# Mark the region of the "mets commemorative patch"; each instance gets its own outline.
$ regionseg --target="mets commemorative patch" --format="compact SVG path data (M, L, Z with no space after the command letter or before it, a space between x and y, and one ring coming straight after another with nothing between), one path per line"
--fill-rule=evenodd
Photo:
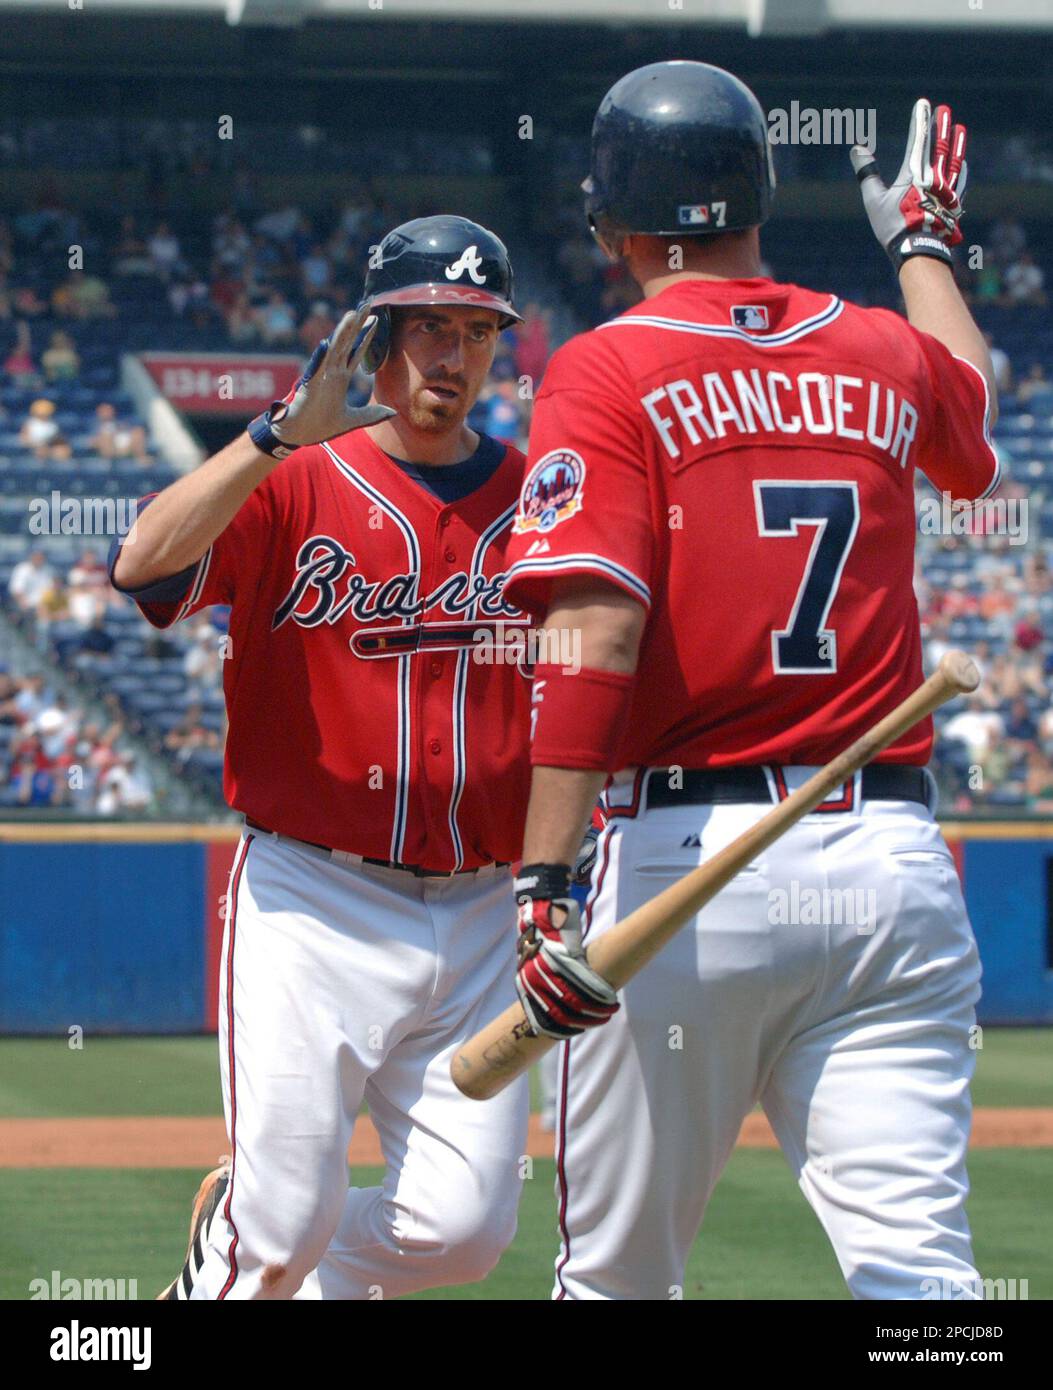
M585 468L584 461L578 453L569 449L556 449L543 456L529 471L522 488L519 507L513 527L514 532L523 533L535 530L546 532L581 510Z

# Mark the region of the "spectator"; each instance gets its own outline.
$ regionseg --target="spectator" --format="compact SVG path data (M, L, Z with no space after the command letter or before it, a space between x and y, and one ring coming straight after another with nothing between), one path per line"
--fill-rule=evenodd
M48 596L56 587L56 577L48 565L43 551L35 550L24 560L14 566L9 580L8 591L17 608L23 613L36 614Z
M111 302L108 286L97 276L90 276L81 271L73 271L66 280L56 288L52 295L52 309L58 317L85 320L114 317L116 310Z
M220 214L215 220L212 245L213 254L220 266L234 276L242 270L250 252L251 240L245 228L238 218L230 212Z
M3 364L3 371L10 379L13 385L23 388L34 388L40 384L40 377L36 367L32 353L31 336L28 324L20 320L16 326L16 338L15 345Z
M1008 393L1012 388L1012 369L1009 357L1004 350L995 344L993 336L990 332L985 332L983 336L988 347L994 373L996 384L1000 393Z
M50 345L42 354L41 362L45 379L49 384L77 379L80 369L80 359L72 338L65 332L58 330L51 334Z
M183 660L183 668L192 691L201 693L218 688L221 683L220 637L211 620L206 616L202 616L195 623L190 633L191 643Z
M482 425L483 432L496 438L514 442L518 441L521 431L521 415L520 404L517 398L515 381L505 380L493 384L485 399L485 412Z
M47 705L48 699L44 675L37 673L24 677L14 702L20 723L28 724L35 720Z
M1005 723L1005 736L1009 742L1019 744L1029 744L1038 737L1038 725L1031 713L1027 703L1023 698L1018 697L1012 703L1010 711Z
M46 398L40 398L32 403L19 432L19 443L32 451L37 459L69 457L69 447L61 432L55 418L55 404Z
M96 620L104 615L112 589L110 588L106 566L93 551L86 550L77 564L71 568L68 576L69 606L71 619L84 629L92 627Z
M146 246L154 272L163 280L167 281L183 269L181 249L179 241L166 222L161 221L158 225Z
M1036 620L1034 614L1029 613L1016 624L1014 635L1014 641L1017 648L1022 652L1030 652L1039 646L1043 639L1043 630Z
M98 613L87 628L79 642L79 650L88 653L105 656L110 655L115 647L115 639L105 628L103 615Z
M17 789L17 800L19 805L25 807L50 807L56 798L56 782L51 770L46 766L39 765L30 757L24 757L15 766L11 780Z
M123 217L112 264L112 274L123 277L152 275L154 269L154 264L145 242L139 233L135 217L129 214Z
M247 293L243 291L237 297L226 317L226 326L228 334L234 343L245 344L256 341L258 334L258 328L256 311L251 304Z
M153 797L152 785L145 771L139 767L135 754L131 752L119 753L115 763L100 777L96 808L99 815L115 815L125 812L145 811L149 806Z
M315 295L328 289L332 281L333 269L325 250L321 244L315 244L301 263L302 284L305 296Z
M47 313L49 307L47 302L40 298L33 286L29 285L23 285L15 289L12 293L12 307L15 314L22 318L37 318Z
M966 709L953 716L947 723L944 729L945 736L949 739L959 741L964 745L971 762L981 765L994 738L1003 737L1004 729L1002 718L994 711L985 709L982 701L977 695L969 696Z
M202 707L198 702L189 706L179 723L169 732L164 741L165 748L176 755L179 762L185 762L193 752L203 748L219 749L221 745L217 732L204 725Z
M312 352L319 342L333 331L336 321L327 303L322 300L316 300L311 304L309 314L300 327L297 335L301 346L308 353Z
M1010 306L1032 305L1037 306L1046 306L1047 299L1044 289L1044 273L1034 261L1029 252L1024 251L1005 271L1004 278L1005 302Z
M39 739L44 756L51 764L64 753L76 730L79 720L79 714L69 709L66 698L60 695L42 709L33 722L32 729Z
M515 370L518 377L526 377L532 384L534 395L541 382L550 352L550 316L534 301L525 306L523 322L513 328Z
M0 668L0 724L8 726L21 724L23 716L17 705L16 700L20 688L19 684L11 674L4 668Z
M1046 377L1044 366L1041 362L1032 362L1027 375L1019 384L1016 391L1016 399L1019 404L1027 405L1036 394L1049 392L1052 386Z
M1047 816L1053 814L1053 763L1047 753L1040 748L1034 747L1029 750L1027 757L1025 785L1030 809L1035 813Z
M268 346L286 345L295 341L296 320L291 307L279 290L273 289L269 292L266 302L257 310L256 319L261 339Z
M150 462L145 429L139 424L119 422L114 404L102 401L96 408L97 427L91 439L92 448L102 457L111 459L133 457L140 462L146 464Z

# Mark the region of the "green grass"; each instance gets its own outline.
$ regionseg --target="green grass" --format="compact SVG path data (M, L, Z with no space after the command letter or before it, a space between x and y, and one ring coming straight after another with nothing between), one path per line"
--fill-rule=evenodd
M80 1050L70 1050L65 1039L0 1039L0 1117L203 1115L222 1113L217 1043L215 1037L88 1037Z
M113 1115L204 1115L221 1113L217 1045L214 1037L166 1038L89 1037L81 1050L70 1050L65 1039L0 1038L0 1117L27 1117ZM1053 1106L1053 1029L991 1029L984 1030L973 1091L975 1104L986 1106Z
M982 1032L973 1087L973 1101L976 1106L1029 1107L1036 1106L1053 1107L1053 1028L1038 1029L987 1028Z
M201 1174L191 1170L0 1170L0 1299L27 1299L30 1280L59 1270L64 1277L137 1279L139 1297L150 1298L175 1275L183 1258L189 1204ZM685 1299L845 1299L847 1294L829 1246L779 1153L753 1150L735 1153L712 1201L704 1229L688 1264ZM989 1278L1028 1279L1030 1299L1053 1299L1053 1253L1041 1233L1053 1179L1053 1149L974 1151L970 1164L973 1186L970 1210L980 1270ZM425 1292L422 1299L544 1300L549 1297L556 1243L552 1161L537 1161L523 1192L518 1235L493 1274L481 1284ZM361 1169L355 1175L364 1184L379 1181L379 1169Z

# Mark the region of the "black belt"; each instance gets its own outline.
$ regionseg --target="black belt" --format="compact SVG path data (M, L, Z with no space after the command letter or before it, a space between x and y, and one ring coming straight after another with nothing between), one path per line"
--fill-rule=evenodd
M646 803L648 808L701 804L773 803L771 778L779 801L789 794L781 767L742 766L716 769L650 769L646 779ZM860 794L863 799L917 802L928 807L929 780L925 769L900 765L871 765L862 770ZM816 810L852 810L851 782L845 784L843 805L836 792Z
M408 864L371 857L361 856L361 862L368 865L404 871L421 878L442 877L450 877L458 874L478 872L475 868L449 871L432 870L421 866ZM248 827L269 835L282 833L273 831L246 817L245 823ZM332 847L310 841L300 840L299 842L329 854L334 852ZM496 862L494 867L501 868L509 866L507 862ZM288 839L298 839L289 835Z

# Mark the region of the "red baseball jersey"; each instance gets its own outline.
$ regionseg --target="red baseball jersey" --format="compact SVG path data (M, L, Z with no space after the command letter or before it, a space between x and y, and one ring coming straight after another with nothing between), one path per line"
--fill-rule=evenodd
M543 615L554 575L588 574L611 582L649 609L630 715L610 769L641 765L821 764L841 751L922 680L920 631L913 587L916 468L956 499L981 497L997 484L998 463L989 439L987 387L979 372L893 312L858 307L827 294L755 278L680 282L559 349L550 363L533 415L529 462L509 551L508 595L518 606ZM931 751L932 721L924 721L882 755L884 761L925 764Z
M529 683L516 662L526 621L502 592L506 548L526 460L518 450L484 439L498 462L486 481L461 499L446 504L379 449L364 430L294 452L260 485L180 586L182 600L157 602L151 588L133 594L149 621L161 628L211 605L232 605L224 685L229 721L223 789L231 806L273 831L364 856L449 871L519 858L529 779Z

